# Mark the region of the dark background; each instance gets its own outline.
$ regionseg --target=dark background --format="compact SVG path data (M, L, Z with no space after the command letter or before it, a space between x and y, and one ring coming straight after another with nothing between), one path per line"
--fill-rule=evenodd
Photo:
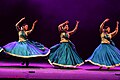
M36 41L37 41L43 44L47 47L49 48L54 45L58 43L59 43L60 40L58 31L57 26L61 23L67 20L69 20L70 23L69 24L70 30L74 29L76 23L76 19L80 21L78 30L77 31L74 35L71 36L71 40L76 46L76 48L79 54L83 59L84 60L88 58L92 53L96 47L100 44L100 40L99 27L105 18L110 18L110 20L106 25L110 26L112 31L115 29L117 20L120 21L120 1L118 0L0 0L0 46L3 46L10 42L19 40L18 39L18 35L16 30L15 25L22 17L26 17L26 20L22 22L22 24L25 23L29 24L29 30L31 27L33 22L37 19L40 21L36 24L34 31L29 35L29 39ZM113 39L116 44L116 47L120 48L120 37L119 39L120 31ZM4 54L0 54L1 55L1 59L11 60L15 60L15 57L7 56ZM47 60L46 56L45 58L39 58L35 61L39 61L39 59L42 59L42 61L46 61Z

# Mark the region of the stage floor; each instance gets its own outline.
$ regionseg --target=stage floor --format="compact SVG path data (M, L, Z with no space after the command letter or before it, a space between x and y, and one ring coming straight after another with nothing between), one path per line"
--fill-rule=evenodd
M100 67L96 66L89 64L85 64L81 66L76 69L58 69L53 67L48 63L33 63L35 62L30 63L29 67L27 69L24 65L23 67L20 62L2 62L4 61L0 62L0 78L4 78L11 79L15 78L16 79L71 79L88 80L120 80L120 65L119 67L111 68L109 71L104 68L101 70L97 69Z

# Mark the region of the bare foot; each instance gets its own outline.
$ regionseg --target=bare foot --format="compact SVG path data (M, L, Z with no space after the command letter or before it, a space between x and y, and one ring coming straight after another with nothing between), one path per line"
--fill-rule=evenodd
M102 69L102 65L99 69L101 70Z
M110 67L108 67L107 70L110 70Z

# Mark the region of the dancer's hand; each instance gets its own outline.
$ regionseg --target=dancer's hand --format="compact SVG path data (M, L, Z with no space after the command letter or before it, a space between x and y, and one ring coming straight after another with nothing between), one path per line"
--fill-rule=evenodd
M118 24L119 24L119 21L115 22Z
M79 22L77 19L76 21L77 25Z
M103 21L106 22L107 22L111 19L107 18Z
M67 24L70 22L68 20L64 22Z
M24 20L26 18L24 17L20 20Z
M33 24L36 24L38 21L39 20L35 20Z

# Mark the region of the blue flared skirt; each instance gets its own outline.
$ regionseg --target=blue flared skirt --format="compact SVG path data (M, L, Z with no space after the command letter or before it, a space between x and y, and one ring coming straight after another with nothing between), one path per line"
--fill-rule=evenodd
M49 54L50 50L46 47L43 47L45 46L40 43L32 41L26 40L28 41L22 41L20 42L16 41L6 44L8 45L3 46L3 48L5 52L5 53L9 54L13 56L25 58L28 58L42 56L47 56Z
M80 58L77 52L73 43L71 42L63 42L58 44L57 44L53 46L50 48L50 52L48 61L49 61L51 65L54 65L66 67L74 67L82 65L84 63L81 57Z
M95 50L93 53L91 57L90 57L86 60L84 61L88 62L87 61L91 62L91 63L102 67L102 66L106 67L110 67L119 66L120 64L120 51L114 46L110 44L101 43Z

